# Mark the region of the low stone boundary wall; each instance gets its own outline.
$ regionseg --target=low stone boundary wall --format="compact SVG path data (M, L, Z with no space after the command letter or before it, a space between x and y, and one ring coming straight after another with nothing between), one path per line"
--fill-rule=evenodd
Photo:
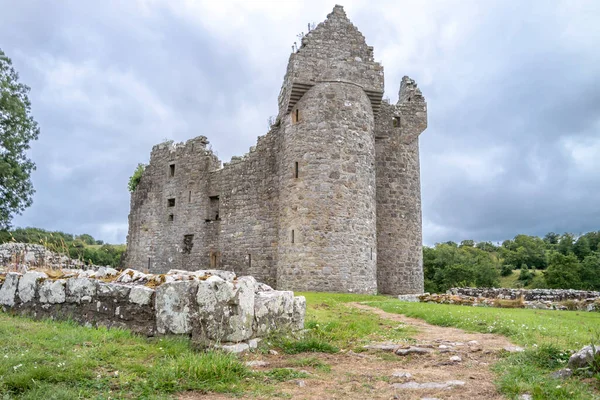
M0 245L0 266L10 266L14 268L19 268L24 269L40 267L55 268L89 268L80 260L72 259L65 255L58 254L46 249L43 245L26 243L5 243Z
M541 294L526 296L517 296L518 289L482 289L464 288L458 289L454 288L443 294L401 295L397 299L406 302L417 302L489 307L543 309L558 310L600 311L600 296L587 298L582 293L600 294L596 292L580 292L574 297L568 297L568 295L575 296L572 292L579 292L565 290L566 295L551 297L555 300L544 300ZM481 293L490 296L497 293L500 296L494 298L490 297L468 295L463 293ZM558 292L558 290L553 290L550 292ZM525 300L528 298L532 300Z
M463 295L473 297L478 297L494 299L508 299L515 300L521 298L526 301L551 301L556 302L570 300L583 300L593 298L600 298L600 292L565 289L520 289L498 288L453 288L447 291L448 294L457 295Z
M58 277L52 272L30 271L26 273L9 272L0 276L0 304L4 311L33 316L37 318L71 319L88 326L100 326L124 328L149 336L166 334L189 335L197 344L208 346L215 343L242 342L268 335L275 331L293 331L303 329L306 304L304 297L296 296L290 291L278 291L258 282L252 276L236 277L234 273L225 271L172 271L163 275L148 275L131 269L120 273L108 267L97 271L69 271Z

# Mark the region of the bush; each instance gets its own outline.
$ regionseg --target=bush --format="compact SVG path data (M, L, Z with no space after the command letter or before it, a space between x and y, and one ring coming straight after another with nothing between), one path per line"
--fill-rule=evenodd
M514 266L512 265L502 265L501 270L501 276L505 277L511 275L514 269Z
M130 178L128 184L128 188L131 193L133 193L136 189L140 181L146 166L145 165L140 163L135 169L133 174Z

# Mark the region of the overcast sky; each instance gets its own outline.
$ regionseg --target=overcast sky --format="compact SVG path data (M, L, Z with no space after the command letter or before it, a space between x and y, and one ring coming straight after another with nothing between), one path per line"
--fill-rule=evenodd
M162 0L90 1L0 0L0 46L11 58L23 82L30 86L34 116L42 128L39 140L32 145L31 156L38 168L32 177L36 191L33 206L13 221L15 226L31 226L93 236L111 243L125 242L129 206L128 179L138 162L147 162L153 145L167 139L182 141L205 134L223 161L245 153L267 129L268 117L277 113L277 100L292 45L310 22L321 23L337 1L191 1ZM600 228L600 1L503 0L417 1L356 0L342 2L349 17L375 49L375 58L385 66L386 96L396 103L400 79L406 74L416 80L428 101L429 127L420 138L421 151L424 242L428 244L450 240L502 240L520 233L542 235L549 231L580 233Z

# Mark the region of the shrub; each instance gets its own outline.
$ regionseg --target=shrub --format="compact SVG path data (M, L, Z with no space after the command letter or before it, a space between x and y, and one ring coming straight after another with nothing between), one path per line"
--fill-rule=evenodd
M514 266L512 265L502 265L501 270L501 276L505 277L511 275L514 269Z
M128 188L131 193L133 193L136 189L140 181L144 171L146 167L145 165L140 163L135 169L133 174L130 178L128 184Z

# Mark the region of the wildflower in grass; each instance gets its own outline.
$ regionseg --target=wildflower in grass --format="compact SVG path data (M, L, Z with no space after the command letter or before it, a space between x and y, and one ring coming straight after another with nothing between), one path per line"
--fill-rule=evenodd
M13 366L13 370L15 370L15 371L21 367L22 367L22 364L17 364L19 365Z

